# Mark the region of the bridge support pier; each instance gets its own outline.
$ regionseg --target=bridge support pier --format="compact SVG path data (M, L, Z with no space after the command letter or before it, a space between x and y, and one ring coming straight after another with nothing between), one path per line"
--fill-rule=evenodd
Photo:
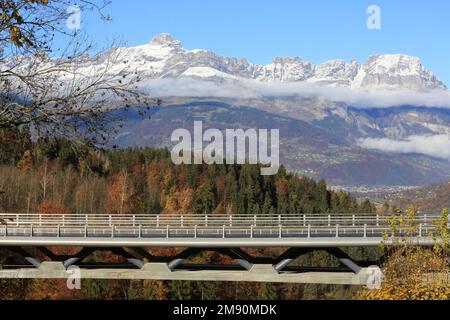
M310 249L296 248L290 248L278 258L276 264L274 265L274 269L278 272L280 272L285 268L292 262L301 255L307 254L311 251Z
M339 259L340 262L347 267L353 272L356 274L360 272L361 271L361 267L354 262L347 254L340 249L338 248L331 248L326 250L326 251L334 256Z
M172 270L173 270L183 263L186 259L199 253L202 250L195 248L188 248L179 254L171 261L167 264L169 269Z
M89 248L83 248L80 252L73 257L68 259L63 263L65 268L68 268L74 265L88 257L89 255L93 253L93 250Z
M30 254L24 249L20 247L13 247L9 250L23 257L23 259L32 265L33 267L38 268L40 267L41 263L41 261Z

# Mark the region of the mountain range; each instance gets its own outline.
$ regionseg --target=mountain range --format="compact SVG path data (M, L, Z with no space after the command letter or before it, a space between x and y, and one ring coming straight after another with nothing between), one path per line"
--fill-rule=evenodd
M322 85L360 89L395 89L399 88L416 90L439 89L447 89L444 83L438 79L422 65L418 58L400 54L382 55L374 55L361 65L355 61L347 62L340 60L331 60L318 65L305 61L298 57L293 58L285 57L275 57L269 65L261 65L250 63L245 59L239 59L224 57L213 52L199 49L187 50L183 48L180 41L174 39L168 34L162 34L155 37L150 43L145 45L126 49L126 55L128 62L148 79L155 79L193 77L204 79L250 79L265 82L303 82Z
M170 133L177 128L192 128L193 120L204 120L204 126L222 129L231 128L280 128L282 162L290 169L304 175L327 179L332 185L342 188L401 188L439 182L450 178L450 156L441 150L450 149L450 95L446 85L423 66L419 58L401 54L382 54L370 56L366 62L334 60L316 64L297 58L276 57L267 65L252 64L245 59L228 58L204 49L188 50L177 40L166 34L161 34L145 45L121 49L127 65L143 78L140 88L154 97L161 98L163 103L149 120L131 116L113 143L123 146L170 146ZM101 59L95 62L99 67L103 63Z

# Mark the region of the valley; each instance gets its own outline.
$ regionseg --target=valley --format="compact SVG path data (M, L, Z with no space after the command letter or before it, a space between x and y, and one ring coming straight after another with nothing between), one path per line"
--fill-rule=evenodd
M172 132L180 127L192 130L193 122L202 120L205 124L205 128L215 128L222 130L229 128L260 128L280 130L280 162L296 173L318 179L325 179L333 186L340 186L345 189L349 188L361 191L376 188L401 188L418 186L432 183L450 178L450 163L446 160L415 154L399 154L368 150L359 147L352 135L356 127L344 125L342 120L329 118L328 121L335 121L333 126L325 125L326 121L311 123L281 115L276 115L256 108L232 105L215 101L203 101L177 105L162 106L155 111L150 120L131 116L112 143L122 147L171 147L170 138Z

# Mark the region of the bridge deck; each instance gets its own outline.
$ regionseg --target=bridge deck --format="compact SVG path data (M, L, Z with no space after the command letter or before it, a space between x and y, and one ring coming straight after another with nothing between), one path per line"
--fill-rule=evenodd
M71 237L62 237L58 238L52 237L7 237L0 240L0 246L64 246L75 247L79 246L86 247L176 247L221 248L235 248L246 247L250 248L275 247L294 247L317 248L344 247L374 247L384 244L392 244L391 240L380 237L341 237L291 238L207 238L203 239L199 238L131 238ZM418 237L411 239L411 245L432 246L436 241L430 237Z

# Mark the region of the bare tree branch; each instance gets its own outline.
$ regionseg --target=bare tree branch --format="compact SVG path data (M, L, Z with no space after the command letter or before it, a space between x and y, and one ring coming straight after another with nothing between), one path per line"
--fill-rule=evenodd
M94 53L95 48L82 33L65 31L65 24L68 17L67 7L76 5L83 10L95 10L104 19L108 19L103 10L108 2L103 0L99 1L75 0L37 0L33 1L17 0L0 0L0 8L8 10L0 16L0 128L16 127L26 125L32 126L38 134L64 136L80 141L85 140L95 145L106 143L111 134L116 133L124 116L119 110L134 110L143 116L148 112L153 101L139 91L138 85L141 80L136 70L132 69L124 55L123 44L117 41L112 42L107 48ZM54 46L54 35L63 35L68 40L63 48Z

